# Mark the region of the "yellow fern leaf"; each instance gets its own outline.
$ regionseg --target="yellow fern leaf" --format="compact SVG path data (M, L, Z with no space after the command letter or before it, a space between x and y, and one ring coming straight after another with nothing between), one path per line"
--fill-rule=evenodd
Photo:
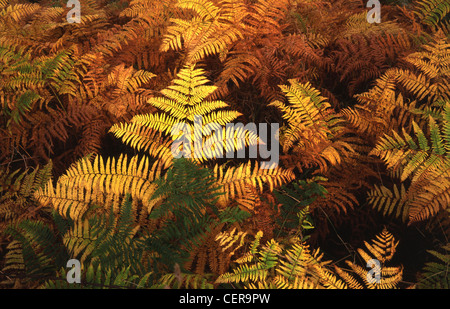
M246 164L242 164L237 167L230 167L225 170L223 166L217 164L214 168L214 173L218 184L223 186L223 193L225 194L220 197L219 202L220 205L225 205L230 200L237 197L244 197L246 190L246 185L251 185L258 189L260 193L264 189L263 184L265 183L269 186L269 190L272 191L274 187L276 187L293 180L295 178L294 173L290 170L284 170L280 167L265 169L260 169L257 162L252 168L252 162L247 162Z
M161 162L157 161L151 166L148 158L145 157L139 161L137 155L128 160L126 155L121 155L117 160L114 158L109 158L105 161L101 156L96 156L93 162L86 158L81 159L70 167L58 180L55 189L50 181L43 189L38 190L35 195L39 202L44 205L50 203L63 216L67 215L75 219L80 219L87 210L91 204L104 205L109 201L114 202L116 211L119 204L119 198L124 196L126 193L130 193L133 198L142 202L145 207L145 212L150 213L152 205L150 198L155 189L155 185L151 182L160 176L162 169Z

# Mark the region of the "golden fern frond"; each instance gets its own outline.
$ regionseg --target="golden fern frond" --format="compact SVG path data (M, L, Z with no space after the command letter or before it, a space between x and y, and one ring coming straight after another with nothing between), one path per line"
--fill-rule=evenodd
M273 102L269 105L279 108L284 113L283 118L287 120L290 128L285 141L286 148L290 148L296 139L294 135L296 132L297 127L309 127L320 121L326 121L324 113L330 106L330 104L326 102L324 98L320 96L320 92L314 88L308 83L302 84L295 80L290 80L291 85L289 86L284 85L280 86L281 90L285 93L291 104L287 107L284 103L277 101Z
M260 242L263 235L262 231L258 231L253 240L248 245L248 251L242 253L241 257L237 258L235 261L238 265L232 269L232 272L222 274L217 278L216 283L242 283L247 288L322 288L326 286L324 282L329 281L329 283L335 287L344 287L343 283L335 278L331 278L330 273L323 269L328 262L322 260L323 254L318 250L311 250L308 245L295 236L288 245L283 245L273 239L267 240L263 246ZM225 232L219 236L225 246L239 242L238 247L242 248L243 238L248 234L240 232L234 236L234 230L230 232ZM326 278L321 276L326 273Z
M319 284L306 277L301 277L297 276L291 281L280 275L274 277L270 285L266 286L262 285L262 287L258 281L258 286L254 286L250 285L249 288L253 288L262 289L262 288L269 289L316 289L320 288Z
M182 9L188 9L194 12L194 17L190 20L175 18L171 20L173 24L168 28L161 46L161 51L167 51L170 49L178 50L183 48L187 51L186 64L192 64L197 62L207 56L221 53L227 50L227 47L234 42L244 37L241 30L238 26L239 21L244 17L244 14L239 14L236 5L230 5L235 10L227 10L228 1L224 1L224 7L215 6L214 2L206 0L179 0L176 6ZM232 0L230 3L234 4Z
M9 6L9 0L0 0L0 9L2 9L6 7L8 4Z
M12 240L7 246L8 251L7 252L5 256L5 265L2 270L3 271L5 272L10 271L25 271L25 263L23 255L23 250L21 242L16 240Z
M399 79L400 83L417 97L417 99L421 100L431 95L430 91L432 87L430 82L424 74L417 75L412 72L406 70L402 70L398 70Z
M232 251L229 252L229 256L230 256L234 255L235 251L242 247L244 244L245 237L246 237L248 233L243 231L239 231L235 228L234 227L231 231L227 231L221 232L216 235L215 239L219 244L222 250L222 251L226 251L228 249L232 247L234 247Z
M168 153L169 141L165 140L161 143L156 139L152 132L160 132L162 137L169 136L179 144L174 144L171 148L191 158L194 153L194 159L201 162L207 159L223 157L225 152L230 153L241 150L246 146L258 144L258 137L255 131L249 130L243 130L238 126L228 127L241 113L231 110L221 110L229 105L220 99L212 101L205 99L216 90L216 86L206 85L210 82L205 76L205 70L197 69L193 66L185 66L178 74L178 78L174 79L172 84L160 91L163 97L152 97L148 100L148 104L163 111L164 113L134 115L129 125L116 124L110 130L126 142L130 142L131 146L139 150L144 148L152 151L153 155L160 156L166 162L170 161L169 157L172 153ZM181 143L179 138L186 139L186 143ZM149 147L154 144L155 150ZM150 134L153 136L143 137Z
M95 248L93 241L98 236L91 228L88 220L78 220L74 222L74 226L66 232L63 236L63 241L65 246L69 252L70 256L79 258L80 261L83 265L85 259L89 257L91 253ZM80 252L82 254L80 257Z
M418 124L412 121L415 139L402 128L402 136L394 131L391 136L385 135L372 152L384 160L388 168L398 171L399 177L402 182L410 178L411 183L397 207L397 215L401 211L408 211L409 224L426 219L436 214L442 209L446 209L448 205L449 172L450 162L448 156L450 136L449 138L450 109L447 105L442 113L438 114L439 122L431 116L428 117L428 129L425 133ZM388 208L395 207L392 203Z
M365 288L363 286L357 279L347 272L336 266L335 265L335 270L336 272L348 286L351 289L361 289Z
M138 122L134 122L132 123L118 123L113 125L110 130L116 137L121 139L126 144L139 151L144 151L149 155L158 159L160 159L165 169L172 164L173 156L171 150L172 141L169 137L163 138L160 132L148 127L142 125Z
M380 139L378 144L372 153L383 159L388 167L394 169L401 167L402 169L400 180L403 181L412 175L412 180L415 181L422 178L422 174L430 170L441 169L447 169L450 163L445 155L446 151L439 128L434 119L430 117L429 122L431 133L431 144L421 128L413 120L413 125L417 142L407 133L405 129L402 129L404 138L394 131L391 136L386 135Z
M346 283L346 282L338 278L333 272L323 267L315 265L315 271L320 279L320 285L328 289L348 289L349 287ZM350 286L350 288L354 288L356 287Z
M240 208L242 208L247 211L253 212L256 209L261 205L261 200L259 195L257 189L250 185L247 185L245 189L245 194L241 197L236 198L236 200Z
M230 122L234 120L241 115L243 115L239 112L235 111L214 111L202 117L205 119L204 122L206 125L209 124L216 123L220 125L225 125Z
M309 167L316 165L320 166L320 171L325 171L327 168L327 164L335 165L341 162L341 157L353 151L352 145L339 137L344 133L343 121L340 116L332 112L331 106L324 97L320 96L320 91L312 87L310 83L302 84L295 80L290 80L290 86L282 85L280 87L287 97L290 104L287 105L279 101L272 102L269 106L275 106L283 112L282 118L286 120L287 124L280 132L280 142L285 153L292 151L295 155L299 156L299 163Z
M364 266L372 268L370 271L352 262L347 260L346 264L351 268L351 272L335 266L335 269L338 275L348 284L350 288L355 288L359 289L363 288L376 289L388 289L397 288L398 284L402 279L403 273L403 266L393 267L387 267L386 263L392 259L396 251L398 243L393 236L385 227L382 232L375 237L371 243L364 241L367 251L360 248L357 251L367 265Z
M279 167L275 167L264 169L260 168L257 162L253 167L252 162L248 162L237 167L230 167L225 170L224 166L216 164L214 168L214 175L217 180L217 184L223 186L223 191L224 195L220 196L218 204L225 205L230 200L236 198L242 198L246 192L246 185L251 185L256 188L261 192L264 190L263 184L267 184L271 192L274 188L291 181L295 178L294 173L290 170L285 170Z
M359 12L349 17L346 21L345 30L340 33L340 36L346 38L356 35L362 34L368 37L373 36L377 36L383 34L397 34L403 32L404 30L401 25L393 21L384 21L380 23L367 23L367 12Z
M406 189L402 183L399 189L394 183L393 190L391 190L384 186L375 185L374 189L371 190L368 195L368 201L371 205L385 216L389 216L392 215L397 218L401 218L405 223L408 218L409 210L409 203L406 194Z
M373 110L362 105L351 108L346 108L341 111L342 115L348 122L351 127L355 129L358 135L365 137L368 142L374 143L376 141L377 137L382 130L386 126L386 122L383 118L373 115Z
M216 279L216 283L230 283L234 282L238 283L242 282L246 283L259 282L264 282L269 274L269 268L276 266L277 254L281 252L280 244L273 240L268 241L261 249L260 244L260 240L262 236L262 232L258 232L251 243L250 250L243 257L236 260L239 265L231 272L222 274ZM253 255L250 259L245 257L249 255Z
M227 53L227 58L225 61L224 68L218 78L216 84L219 88L213 96L224 96L229 90L227 85L229 81L233 82L237 87L242 82L246 80L248 76L256 73L256 69L262 66L260 60L257 56L250 52L245 50L233 50Z
M371 244L366 241L364 243L367 249L379 262L383 264L391 260L396 252L396 248L399 242L394 240L396 239L394 237L385 227L382 232L373 239ZM366 263L371 259L370 255L366 254L362 249L358 249L358 253L362 256Z
M2 25L11 25L11 23L17 23L25 21L27 17L33 15L37 11L41 9L40 5L35 3L13 4L8 6L5 2L4 6L0 12L0 18L3 20Z
M421 118L416 116L420 114L416 108L416 100L407 104L404 99L401 93L396 98L394 92L391 92L382 103L386 106L374 105L372 100L377 98L376 93L358 98L365 103L356 105L352 108L344 108L341 112L350 125L356 132L360 136L369 142L374 147L379 137L400 127L406 127L408 131L412 129L412 119L421 124Z
M322 256L318 250L312 251L307 244L297 241L289 247L291 248L285 250L283 259L281 259L277 265L276 269L276 273L281 275L290 281L296 277L308 277L312 279L318 279L316 273L317 267L321 266L321 262Z
M88 158L83 158L74 164L60 177L56 183L56 187L50 182L42 189L36 191L35 196L41 204L46 205L51 204L63 216L68 216L74 219L80 219L88 209L90 205L96 204L98 206L108 205L108 201L113 202L116 212L120 202L119 198L123 197L128 192L135 199L133 211L137 212L137 205L136 201L141 201L144 206L143 213L150 213L152 206L150 202L150 197L155 189L155 185L151 182L160 176L162 169L161 162L157 161L151 165L148 156L140 159L136 156L132 157L129 161L126 155L121 155L117 160L114 158L109 158L105 161L101 156L96 156L92 163Z
M450 45L447 37L444 36L442 32L437 32L433 38L433 41L423 46L423 51L410 54L404 59L409 63L416 68L419 72L418 74L409 70L397 69L398 82L405 87L405 89L413 94L420 100L427 98L428 103L432 103L446 101L450 100L450 87L448 80L450 77Z
M207 97L215 91L217 87L210 85L206 85L210 82L206 76L206 71L200 68L195 68L194 64L189 66L185 65L177 74L177 78L173 79L172 84L165 89L161 90L161 94L183 106L195 106L201 103ZM150 99L148 104L153 104L153 101L158 99Z
M395 91L398 76L397 71L393 69L388 70L381 76L376 80L374 86L367 92L361 94L355 95L355 97L360 105L363 105L367 107L373 107L372 111L375 111L375 115L384 115L385 112L389 112L393 108L391 103L395 100Z
M432 171L426 174L426 180L423 182L416 182L419 184L413 184L410 189L412 197L410 198L409 219L409 224L422 221L436 215L439 211L447 209L450 204L450 175L449 170L447 167L444 171L440 170Z
M437 27L440 29L437 31L442 31L446 36L450 36L450 21L442 21L441 25Z
M132 118L131 122L137 123L143 126L148 127L156 131L170 135L174 125L179 123L179 119L167 114L143 114L141 115L137 115Z
M268 272L264 265L252 264L254 265L248 266L247 264L243 264L233 269L233 273L229 273L221 274L215 283L230 283L249 282L253 281L260 282L265 282Z

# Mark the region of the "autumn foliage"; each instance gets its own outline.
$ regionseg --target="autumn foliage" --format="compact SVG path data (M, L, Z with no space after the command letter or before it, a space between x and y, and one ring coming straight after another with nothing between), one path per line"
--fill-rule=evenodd
M291 0L80 0L82 18L78 24L66 21L71 9L63 0L32 1L0 0L0 284L1 288L140 287L165 288L378 288L449 288L450 184L450 8L449 0L381 1L381 23L368 23L366 0ZM278 124L279 162L270 168L263 168L264 157L231 158L224 155L271 142L254 132L228 131L226 123ZM204 147L196 158L176 158L172 150L185 151L199 139L202 145L208 145L208 138L224 147ZM79 259L82 266L82 284L71 284L66 281L68 259ZM180 121L195 132L184 136L186 143L181 146L172 130ZM370 261L379 261L381 280L370 280ZM217 134L207 133L197 136L195 117L202 116L204 133L212 126Z

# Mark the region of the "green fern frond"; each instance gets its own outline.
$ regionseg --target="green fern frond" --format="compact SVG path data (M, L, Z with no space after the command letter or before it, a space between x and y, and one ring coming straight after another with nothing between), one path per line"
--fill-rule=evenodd
M275 196L281 205L278 209L279 214L275 220L278 226L278 235L285 236L295 234L305 241L308 237L307 234L309 230L314 228L313 220L310 211L310 207L317 198L326 196L327 191L323 186L313 181L302 181L294 182L284 185L281 188L274 191Z
M137 231L132 213L132 204L128 194L117 217L111 208L108 215L103 214L76 221L64 218L53 211L53 219L56 224L56 228L51 224L46 224L41 221L23 221L16 227L12 227L7 231L13 236L15 243L9 249L6 270L21 270L25 272L25 276L39 282L47 280L43 287L57 287L61 288L80 287L79 285L72 286L68 284L65 277L48 280L46 279L65 275L66 261L75 258L80 260L82 267L83 279L82 286L92 287L91 284L98 286L126 286L130 288L130 284L147 284L150 275L146 270L143 263L143 253L148 249L143 238L136 234ZM124 278L131 282L120 281ZM62 284L61 279L67 282ZM36 278L38 274L40 278Z
M415 4L415 12L419 17L422 23L432 27L437 27L440 22L444 19L446 15L450 13L450 4L448 1L436 0L422 0Z
M21 172L18 170L11 172L7 169L0 169L0 216L2 223L0 226L1 231L5 228L4 224L10 224L17 221L18 219L27 217L27 212L31 216L37 209L37 204L33 194L44 187L47 182L51 180L52 174L52 162L50 162L41 168L39 166L32 170L28 170Z
M397 168L402 165L402 171L401 180L403 181L413 175L413 181L419 178L419 176L430 168L441 169L448 165L445 153L445 148L442 142L442 137L440 131L433 118L430 117L429 122L431 137L431 148L427 137L421 128L414 121L413 125L417 142L403 129L403 137L393 131L393 137L387 136L381 138L373 153L379 155L386 163L389 168Z
M65 268L61 268L57 275L61 279L48 280L39 288L48 289L132 289L147 288L151 286L149 279L151 272L141 278L137 275L131 273L129 267L114 271L109 269L105 270L100 266L94 267L93 265L89 265L85 270L83 269L80 279L82 283L68 283L66 278L67 276L67 272Z
M288 247L273 239L268 240L263 246L260 243L263 234L260 230L248 246L248 250L235 260L238 265L232 269L232 272L222 274L217 278L216 283L220 284L235 283L239 286L242 285L247 288L292 288L297 286L324 287L320 281L321 275L325 273L324 267L326 263L321 260L323 255L317 250L311 252L308 245L294 237Z
M442 246L441 250L438 251L434 250L428 250L429 255L434 257L434 261L427 262L420 273L419 279L416 285L418 289L448 289L450 286L449 274L450 254L450 245L448 244Z
M62 248L56 245L59 241L49 226L40 221L35 222L26 220L21 222L15 227L9 227L5 232L13 237L16 242L10 246L6 261L6 268L3 270L18 269L22 269L28 276L35 277L42 276L43 278L55 271L57 266L67 260L67 252Z
M449 191L449 169L450 165L448 147L449 136L448 121L450 110L447 105L436 118L428 116L428 129L426 133L416 122L412 122L415 138L402 129L403 136L393 131L392 136L385 135L372 152L384 160L388 168L399 170L400 181L411 180L411 184L400 199L397 193L395 200L374 198L372 202L378 205L379 210L385 206L385 211L390 213L397 207L397 217L402 211L403 217L408 213L409 224L426 219L436 214L442 209L446 209L450 198Z
M192 257L192 253L203 245L207 238L208 232L220 225L226 223L240 222L249 217L239 210L235 211L231 209L219 209L216 205L218 199L222 194L222 189L217 183L213 173L210 169L199 166L187 159L176 159L172 168L168 170L165 176L155 181L157 188L151 197L154 205L153 210L148 218L153 222L161 222L159 228L153 231L149 240L151 246L159 255L154 259L166 268L172 269L176 263L181 267Z
M167 274L161 277L156 284L153 285L152 288L162 288L183 289L213 289L214 287L212 283L210 283L210 279L205 275L185 273L180 273L173 274Z

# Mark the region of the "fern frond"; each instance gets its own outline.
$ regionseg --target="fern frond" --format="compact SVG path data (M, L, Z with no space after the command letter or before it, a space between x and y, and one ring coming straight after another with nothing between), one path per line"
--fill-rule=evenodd
M292 283L291 281L290 281L284 277L280 275L281 276L276 276L273 280L271 285L267 287L254 287L261 289L261 288L278 289L317 289L321 287L316 283L305 277L295 277Z
M109 200L118 202L118 198L126 193L130 193L133 198L141 201L145 206L144 212L151 212L150 196L155 189L155 185L151 182L158 177L162 171L161 162L157 161L151 166L149 160L146 156L139 161L139 157L132 157L129 161L126 155L121 155L117 160L114 158L109 158L105 161L101 156L96 156L93 162L86 158L80 160L69 168L58 180L55 188L50 181L44 188L37 191L35 196L41 204L46 205L50 202L55 209L63 216L68 215L72 218L79 219L88 209L91 203L103 205Z
M354 289L362 289L364 288L358 280L346 271L336 266L335 265L335 270L336 272L348 286L349 288Z
M216 283L241 283L247 288L295 288L300 286L311 287L323 287L321 279L321 275L325 273L324 266L327 262L321 261L323 255L317 250L311 252L308 246L297 238L292 238L289 248L273 239L268 240L264 245L259 244L263 234L260 230L249 245L248 251L244 252L241 257L235 260L238 264L231 272L222 274L217 278ZM334 282L337 287L343 284Z
M181 273L174 274L167 274L160 278L157 284L153 285L152 288L156 288L160 287L162 288L183 289L212 289L214 288L213 284L209 282L209 278L204 275L197 274Z
M226 4L222 7L218 7L212 2L205 0L180 0L176 3L178 8L191 10L195 13L191 20L177 19L172 19L172 26L168 28L167 33L164 38L161 50L166 51L170 49L178 49L185 48L187 52L186 63L191 65L208 56L218 54L225 51L229 45L238 40L243 38L242 30L236 26L243 17L243 14L238 14L239 11L227 10ZM231 7L236 10L237 6Z
M220 209L216 206L218 199L222 194L221 187L217 185L211 169L202 167L187 159L177 159L164 177L155 181L157 188L152 196L154 207L149 217L152 221L161 222L159 228L153 232L150 242L155 251L163 253L155 260L171 269L176 262L182 267L193 264L193 258L198 258L199 266L206 264L200 260L208 258L218 264L227 263L225 254L219 257L214 256L217 252L206 251L214 248L213 243L213 231L219 230L227 223L240 222L249 217L237 208Z
M268 274L267 270L263 264L254 264L250 266L244 264L239 266L235 268L237 269L233 269L233 273L229 273L223 274L216 280L216 283L236 283L252 281L259 281L263 282L266 278Z
M439 251L433 250L428 250L429 255L434 257L434 261L427 262L421 271L417 284L417 288L422 289L448 289L450 286L449 275L450 253L449 255L450 248L450 244L445 244L447 245L443 245Z
M284 170L279 167L264 169L260 168L257 162L252 168L253 163L249 162L236 167L230 167L226 169L222 166L217 164L214 168L214 174L217 180L217 184L223 187L223 191L224 195L219 199L219 204L224 205L231 199L244 196L245 195L246 185L251 185L258 189L260 193L264 190L263 185L265 183L269 186L269 190L273 191L274 188L291 181L294 179L294 173L290 170Z
M397 218L401 218L405 223L408 218L409 210L409 204L406 195L406 189L402 183L399 189L394 183L393 191L384 186L375 185L375 189L371 190L368 196L368 200L372 207L376 209L381 212L384 216L388 216L392 215Z
M229 254L231 257L235 252L237 250L244 245L244 241L246 236L247 236L247 232L239 231L235 235L236 229L237 228L233 228L231 231L227 232L222 232L216 235L215 239L219 244L221 247L222 251L225 251L231 247L234 246L234 248ZM238 241L240 242L235 247L235 243Z
M405 129L402 129L403 137L394 131L392 136L386 136L381 138L373 153L381 157L386 163L389 168L398 169L400 172L400 181L411 179L411 184L401 200L397 210L401 212L402 204L407 205L408 209L409 224L426 219L436 214L442 209L447 208L449 198L448 191L449 186L448 177L449 166L450 162L448 158L448 120L449 108L445 106L445 109L438 114L438 121L429 115L428 120L428 130L427 135L418 124L412 121L415 138L408 134ZM407 211L404 207L403 211Z
M287 97L290 104L286 106L283 102L277 101L272 102L269 106L275 106L283 112L282 118L286 120L287 124L280 134L280 141L284 152L292 151L296 155L303 157L299 163L307 167L318 166L322 172L326 170L328 164L335 165L341 163L341 157L353 151L352 145L343 140L339 140L339 136L343 133L342 119L331 111L331 106L324 97L320 96L320 91L312 87L310 83L303 84L295 80L290 80L290 86L282 85L280 87Z
M51 289L130 289L147 288L152 286L148 280L152 273L149 273L140 278L139 275L133 274L129 266L118 270L104 269L100 266L87 265L86 269L82 269L81 280L81 284L75 283L68 283L67 279L49 280L42 284L40 288ZM58 274L62 278L67 278L67 270L62 267Z
M446 15L450 13L450 5L447 1L433 0L420 0L415 5L414 12L418 15L422 23L432 27L437 27L440 22L444 19Z
M28 170L21 172L18 170L11 172L7 169L0 169L0 218L2 218L2 224L0 224L0 228L2 231L6 228L6 224L10 224L19 220L36 215L37 208L36 202L33 196L35 192L44 187L47 182L52 178L52 162L50 162L42 167L37 167L33 170Z
M224 128L242 114L232 110L220 110L229 105L221 100L210 101L205 99L216 90L216 86L206 85L209 81L205 76L205 71L201 69L196 69L192 66L185 66L178 74L178 78L174 79L172 85L160 91L165 97L151 97L147 103L165 112L165 113L135 115L131 120L131 125L116 124L109 130L138 150L147 149L150 155L158 157L170 164L171 158L175 155L172 151L174 147L184 156L201 162L207 159L224 157L224 153L231 153L242 149L246 146L258 144L257 132L233 130L229 127ZM157 137L156 132L160 132L162 136L171 136L172 142L180 138L187 139L188 150L177 144L173 145L169 140L163 139L162 143Z
M67 254L64 249L55 245L58 241L51 228L41 221L30 221L26 220L21 222L15 227L9 227L6 232L14 238L17 242L9 247L11 250L6 261L7 269L22 269L30 276L42 276L43 278L53 272L58 265L67 258Z
M372 243L364 242L368 252L360 248L357 250L367 267L378 267L373 264L373 260L380 265L377 269L368 270L352 262L347 260L346 264L350 267L352 272L348 271L336 266L335 269L338 275L347 283L350 288L360 289L364 288L375 289L388 289L397 288L398 283L402 280L403 272L403 266L393 267L387 267L386 263L392 260L399 242L396 242L394 237L385 227L382 232L373 239ZM375 272L375 279L372 275L369 271Z
M409 70L405 70L397 69L398 81L402 85L410 92L416 96L420 100L427 98L428 103L433 103L437 101L443 101L450 100L449 94L449 85L445 81L449 78L450 56L449 50L450 46L446 37L440 31L433 36L433 41L424 46L422 51L410 54L404 59L418 70L418 74Z
M119 123L115 124L110 128L109 132L113 133L116 137L121 139L126 144L128 144L139 151L145 151L150 156L160 159L163 163L164 168L169 167L172 163L173 156L171 150L172 141L168 137L164 139L159 132L148 127L141 125L138 121L131 123Z

